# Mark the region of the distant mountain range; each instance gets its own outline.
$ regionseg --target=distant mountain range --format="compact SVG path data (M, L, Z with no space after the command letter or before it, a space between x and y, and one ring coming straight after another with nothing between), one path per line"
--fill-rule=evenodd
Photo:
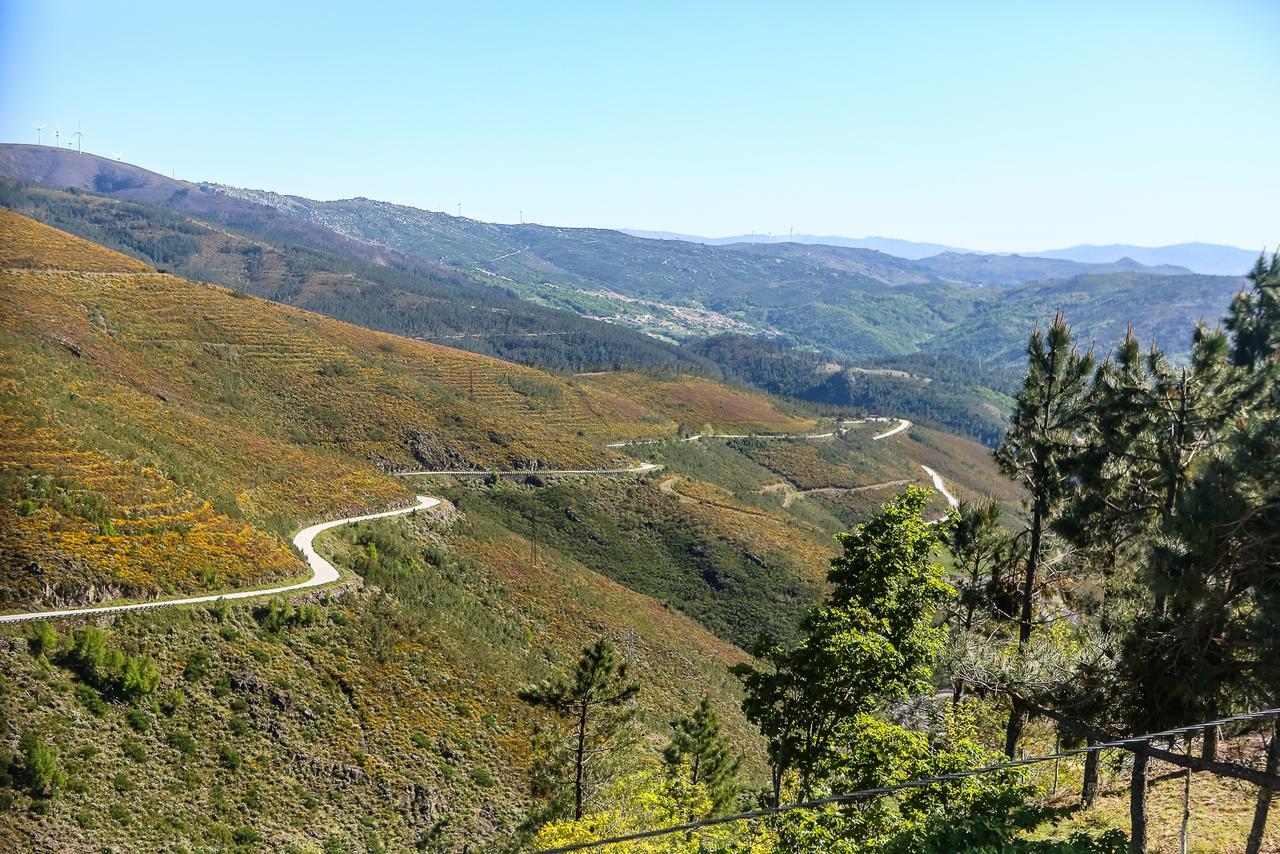
M913 259L865 246L751 240L712 245L688 240L642 238L614 230L489 223L365 198L321 201L267 191L175 180L128 164L43 146L0 145L0 204L173 271L371 327L562 371L638 368L730 376L760 387L826 403L902 413L991 442L997 441L1031 327L1063 310L1082 344L1107 351L1128 329L1181 359L1196 321L1216 322L1244 281L1239 277L1196 275L1183 265L1147 265L1128 255L1099 263L1056 257L970 253L932 244L918 249L942 250ZM798 361L784 359L773 344L810 352ZM734 344L703 347L699 341L732 335ZM885 249L903 252L902 243L879 242ZM826 368L848 367L834 381Z
M1226 245L1194 242L1157 247L1145 247L1126 244L1092 245L1083 244L1064 248L1023 253L985 252L933 243L882 237L851 238L839 236L751 234L717 238L671 232L621 229L624 234L658 240L675 240L713 245L745 244L764 245L788 243L874 250L908 260L921 260L944 254L986 257L1014 257L1062 260L1088 264L1115 265L1118 270L1139 269L1143 266L1157 268L1157 272L1172 272L1174 268L1207 275L1242 275L1250 269L1260 252ZM942 262L943 267L954 262Z
M619 229L623 233L642 238L702 243L709 245L786 243L811 244L873 250L909 260L915 260L946 252L969 252L969 250L939 244L880 237L851 238L831 235L825 236L804 234L794 235L748 234L716 238L662 231L649 231L629 229Z

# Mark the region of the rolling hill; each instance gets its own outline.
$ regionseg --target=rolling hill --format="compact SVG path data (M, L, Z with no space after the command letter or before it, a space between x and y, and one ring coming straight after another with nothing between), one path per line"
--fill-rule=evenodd
M1032 280L1118 272L1117 286L1130 282L1127 272L1168 275L1179 271L1125 262L1091 265L1041 258L948 254L912 261L864 248L775 243L715 246L676 240L652 240L604 229L576 229L488 223L367 199L324 202L270 192L176 181L112 161L35 146L0 145L0 173L15 179L148 202L271 244L297 243L433 280L424 287L437 299L441 281L454 277L448 287L464 289L458 276L506 294L610 324L674 342L723 333L772 335L851 363L902 356L930 348L926 342L986 310L993 297L972 285L993 284L1014 288ZM253 290L291 303L315 296L309 306L354 321L390 328L399 316L398 293L413 290L403 283L336 295L331 287L305 297L295 289ZM567 321L530 307L523 312L538 319L515 330L486 330L467 346L530 362L538 328L557 332ZM630 364L687 367L686 357L669 351L646 352L636 338L607 345L631 350ZM608 348L563 346L539 363L547 364L579 350L598 355ZM204 276L218 267L207 263L181 272ZM1222 305L1236 280L1224 279ZM459 343L476 333L454 328ZM396 333L422 334L412 328L391 328ZM591 334L604 339L598 323Z
M959 494L1008 490L980 445L915 428L881 441L877 424L850 425L845 432L769 398L694 377L611 372L566 378L442 346L391 336L217 286L182 279L11 212L0 212L0 389L5 415L0 432L0 558L4 611L252 588L294 579L305 571L285 537L305 522L405 504L415 489L447 498L439 510L336 529L316 543L343 571L342 583L290 599L142 611L96 619L106 648L155 665L155 682L130 700L67 652L90 637L75 620L47 630L4 625L6 724L15 732L36 730L57 745L67 791L51 802L0 784L11 819L2 835L20 846L77 850L89 845L375 845L445 849L509 837L524 805L530 718L514 694L603 633L625 648L643 685L641 718L654 740L708 693L756 776L762 768L726 667L762 629L786 636L819 592L832 537L900 484L928 482L921 463L938 468ZM806 494L810 452L820 447L855 502L831 493ZM532 468L627 468L637 456L665 466L648 476L537 475ZM390 476L395 469L523 469L512 477ZM680 441L700 431L801 437Z
M568 373L626 369L670 371L738 382L847 413L894 412L994 444L1001 436L1013 381L1003 375L1021 364L1026 333L1062 308L1082 340L1105 349L1121 338L1128 322L1179 357L1187 342L1161 333L1220 316L1242 280L1192 276L1126 262L1097 265L1041 258L950 253L914 261L867 249L794 243L709 245L632 237L617 231L492 224L365 199L325 202L216 185L179 182L118 162L34 146L0 146L0 171L28 182L0 184L0 204L180 274L378 329ZM786 383L756 358L742 360L743 345L715 346L725 337L758 339L755 350L792 363Z

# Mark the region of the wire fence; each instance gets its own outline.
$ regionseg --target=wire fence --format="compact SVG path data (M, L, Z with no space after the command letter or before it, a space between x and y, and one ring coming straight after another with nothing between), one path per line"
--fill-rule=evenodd
M1037 756L1004 761L976 768L909 781L889 786L877 787L730 815L717 817L666 827L539 850L534 854L559 854L693 831L702 828L762 818L789 812L863 800L921 787L964 779L984 774L1062 759L1107 749L1132 749L1132 746L1188 733L1199 733L1208 728L1259 720L1280 715L1280 708L1272 708L1141 735L1125 737Z

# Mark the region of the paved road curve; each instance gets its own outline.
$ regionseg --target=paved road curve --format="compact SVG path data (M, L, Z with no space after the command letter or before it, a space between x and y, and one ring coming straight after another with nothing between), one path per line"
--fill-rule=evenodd
M418 494L416 503L404 508L322 522L303 529L293 539L294 544L302 553L312 571L311 578L291 585L201 596L114 605L0 615L0 623L97 615L162 607L208 603L221 599L242 599L274 595L329 584L340 579L337 569L314 550L313 541L323 531L347 524L401 515L437 506L441 499ZM496 472L500 474L567 474L589 475L643 473L662 468L658 464L643 462L631 467L611 469L549 470L525 470ZM477 476L493 473L481 470L433 471L394 472L398 476L427 475ZM932 479L935 486L953 508L959 503L946 487L938 473L926 466L922 466ZM891 429L872 438L876 440L887 438L910 428L912 422L898 418L899 423ZM819 439L833 437L833 432L813 435L771 436L767 438ZM705 438L748 438L728 435L705 436L685 437L682 441L695 441ZM631 443L613 443L607 447L618 447ZM640 440L634 444L644 444L653 440ZM672 486L671 480L660 486Z
M292 585L203 596L116 605L24 613L0 616L0 623L37 619L47 619L93 615L171 606L207 603L222 599L240 599L272 595L325 585L338 580L339 574L336 568L314 550L313 543L315 537L325 530L352 523L406 514L438 505L441 499L419 495L415 504L399 509L324 522L305 528L294 536L293 542L304 556L313 573L310 579Z

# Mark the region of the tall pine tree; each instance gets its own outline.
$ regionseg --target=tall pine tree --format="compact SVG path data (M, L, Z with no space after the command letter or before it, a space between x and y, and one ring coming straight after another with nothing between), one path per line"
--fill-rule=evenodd
M1068 326L1060 312L1045 333L1033 329L1028 346L1028 371L1018 395L1009 430L995 457L1003 471L1026 487L1030 512L1026 531L1028 547L1020 594L1018 643L1020 652L1026 649L1034 626L1036 596L1046 549L1045 536L1050 523L1069 487L1069 461L1088 417L1084 399L1094 367L1093 354L1077 352ZM1014 757L1027 713L1015 700L1006 729L1005 753Z
M618 762L639 739L632 725L636 714L633 702L640 686L629 678L627 664L608 640L603 638L583 650L573 674L562 674L521 690L517 695L529 705L549 709L557 719L556 726L535 730L534 796L548 800L548 817L580 819L594 795L606 786L616 774Z
M684 769L690 783L705 786L713 802L713 814L722 814L732 805L737 794L737 779L741 764L741 757L735 753L722 731L719 717L712 707L709 698L704 696L692 715L680 718L672 723L672 738L664 753L664 761L674 769Z

